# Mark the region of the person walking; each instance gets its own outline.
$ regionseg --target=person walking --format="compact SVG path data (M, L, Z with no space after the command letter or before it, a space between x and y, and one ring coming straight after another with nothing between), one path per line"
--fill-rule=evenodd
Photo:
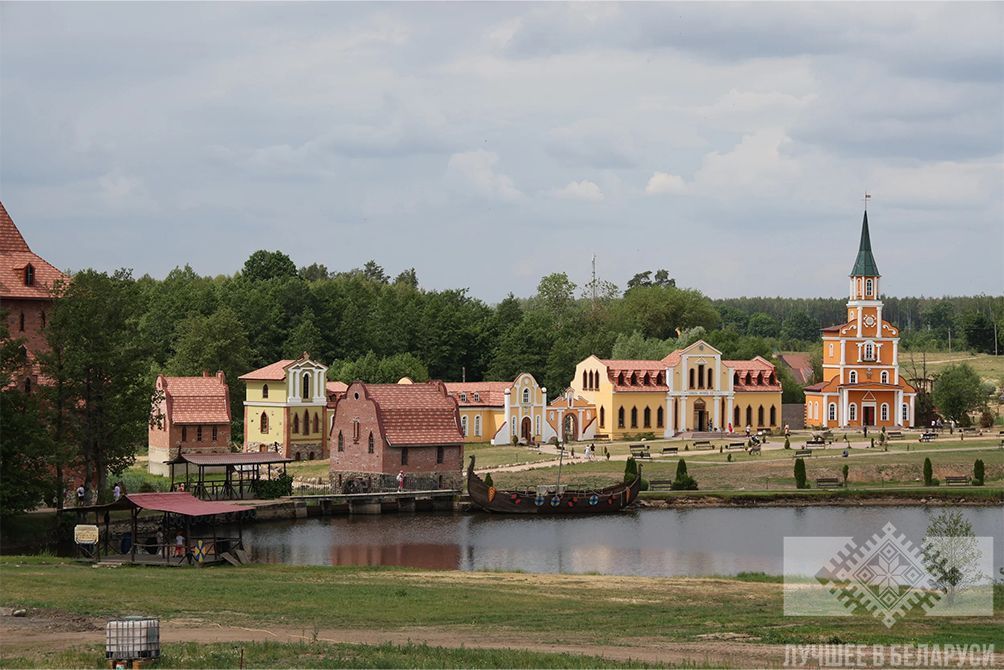
M122 488L120 483L116 483L113 489L113 498L115 502L118 502L121 497L122 493Z
M400 492L404 490L405 476L403 470L400 470L396 478L397 483L398 487L398 491Z
M86 501L86 490L83 484L82 484L77 487L76 492L77 506L83 506Z

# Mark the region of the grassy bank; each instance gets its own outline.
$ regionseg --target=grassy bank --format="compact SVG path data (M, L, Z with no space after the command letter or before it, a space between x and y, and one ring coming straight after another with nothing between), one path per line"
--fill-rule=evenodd
M878 504L884 501L915 504L922 499L929 504L950 504L962 502L979 505L1004 505L1004 488L990 487L954 486L950 487L901 487L794 490L790 489L753 491L715 490L695 491L644 491L638 497L648 501L664 501L669 504L679 504L683 503L737 505L760 504L792 505L807 504Z
M166 618L222 622L232 625L262 625L380 630L403 630L418 626L463 634L505 634L515 639L542 635L554 643L630 644L632 638L690 642L728 634L763 643L811 643L837 639L844 643L986 643L998 641L1004 618L1004 585L995 588L995 617L929 619L918 611L888 630L864 611L843 619L796 618L783 616L782 585L770 580L746 579L641 578L612 576L442 572L390 569L265 565L195 569L121 568L105 571L63 560L39 557L7 557L0 560L3 577L1 606L39 608L80 616L109 617L140 613Z
M510 649L478 649L435 647L422 644L393 645L334 644L317 641L305 641L300 643L259 642L202 644L192 643L164 645L157 668L219 668L238 667L243 659L244 667L259 668L309 668L328 669L351 668L593 668L599 667L622 668L644 668L653 666L631 661L620 661L578 654L532 652ZM30 650L20 655L0 657L0 668L68 668L105 667L100 661L104 654L103 646L89 645L85 647L53 653Z

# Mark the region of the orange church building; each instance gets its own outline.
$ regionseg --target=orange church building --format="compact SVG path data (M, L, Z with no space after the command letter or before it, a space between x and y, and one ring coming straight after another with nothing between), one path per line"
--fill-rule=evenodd
M880 298L880 275L871 248L867 212L864 213L859 250L850 277L847 323L823 329L823 382L805 387L805 422L807 426L827 428L846 427L905 427L914 425L916 391L900 374L898 355L899 330L882 318L883 303Z

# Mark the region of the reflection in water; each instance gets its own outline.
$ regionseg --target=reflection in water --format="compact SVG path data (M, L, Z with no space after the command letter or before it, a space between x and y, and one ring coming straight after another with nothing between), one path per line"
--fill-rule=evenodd
M934 509L921 507L775 508L754 509L734 508L702 508L686 510L643 510L616 515L581 518L535 518L438 514L337 517L258 524L244 530L255 561L324 565L388 565L447 570L523 570L529 572L590 572L660 576L730 574L747 571L781 574L784 536L839 536L865 540L889 521L916 543L922 538ZM994 536L996 567L1004 556L1004 516L999 508L961 508L977 534Z

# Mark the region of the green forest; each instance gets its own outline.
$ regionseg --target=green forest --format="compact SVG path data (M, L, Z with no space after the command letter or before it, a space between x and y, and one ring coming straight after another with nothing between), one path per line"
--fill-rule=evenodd
M59 296L45 330L52 351L38 361L49 382L35 394L4 393L4 429L45 443L21 450L35 456L4 454L4 468L42 468L37 458L59 465L70 455L83 461L89 478L101 489L106 474L130 464L137 445L144 444L156 375L186 375L223 369L230 385L236 437L241 435L242 374L283 358L295 358L305 352L329 366L331 379L394 382L404 375L420 380L510 380L523 370L532 373L554 395L569 384L576 363L591 354L614 358L658 358L701 337L721 350L726 358L771 357L779 351L819 351L819 328L843 322L846 299L738 298L712 300L696 289L678 287L666 269L637 273L623 290L602 279L579 287L562 272L542 277L533 296L509 296L491 305L462 289L425 290L412 268L392 276L372 260L350 271L332 272L320 264L299 268L282 252L260 250L250 256L236 275L200 276L189 267L175 269L161 280L123 270L111 274L87 270L76 272L69 284L55 288ZM885 317L901 326L905 350L958 350L994 353L997 334L1004 330L1004 297L885 298ZM26 363L16 340L3 332L2 382L7 389ZM785 388L784 402L801 402L802 392L791 376L779 368ZM38 490L19 492L5 480L3 497L38 498Z

